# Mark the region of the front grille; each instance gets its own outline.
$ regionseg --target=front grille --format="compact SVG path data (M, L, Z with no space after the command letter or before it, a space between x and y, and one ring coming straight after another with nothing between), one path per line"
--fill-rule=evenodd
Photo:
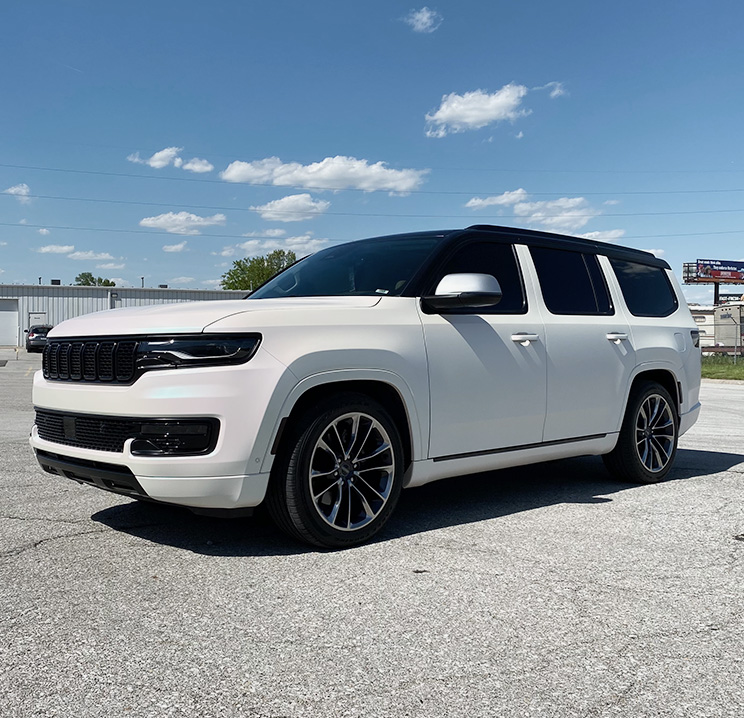
M142 420L88 416L57 413L36 409L36 423L39 435L42 439L59 444L94 450L114 452L122 452L126 439L140 435Z
M128 384L135 380L136 366L136 355L138 342L130 339L106 339L104 340L89 340L79 341L49 340L44 349L42 364L43 374L46 379L56 381L93 382Z

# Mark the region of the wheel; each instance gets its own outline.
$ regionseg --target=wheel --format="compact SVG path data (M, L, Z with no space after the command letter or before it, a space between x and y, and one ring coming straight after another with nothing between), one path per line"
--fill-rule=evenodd
M275 460L267 497L267 509L278 526L293 537L312 544L329 548L349 547L366 541L379 531L388 520L399 498L404 470L402 444L395 424L380 404L362 394L344 393L331 398L305 413L294 423Z
M654 483L663 479L671 468L677 450L678 432L678 419L674 401L668 391L657 382L648 381L640 384L631 392L616 448L610 453L603 456L604 462L611 474L621 480L637 483Z

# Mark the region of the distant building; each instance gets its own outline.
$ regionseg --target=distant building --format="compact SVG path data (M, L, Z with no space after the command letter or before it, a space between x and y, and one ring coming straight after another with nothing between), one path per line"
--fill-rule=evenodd
M705 347L711 347L715 345L715 307L692 304L690 304L689 308L700 332L700 346L704 353Z
M87 286L37 285L12 285L0 284L0 346L21 346L24 341L24 330L35 324L56 325L67 319L93 312L116 308L191 301L240 299L247 295L248 291L216 290L185 290L158 288L135 288Z

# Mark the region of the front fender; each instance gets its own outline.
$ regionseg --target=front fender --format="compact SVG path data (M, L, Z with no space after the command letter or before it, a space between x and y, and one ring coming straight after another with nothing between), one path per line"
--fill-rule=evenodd
M393 387L401 397L408 418L412 444L412 456L414 460L424 458L424 448L427 444L428 430L428 413L419 412L413 390L401 376L391 371L373 368L368 369L345 369L320 372L306 377L299 381L286 393L276 392L269 403L256 439L252 456L252 464L261 456L260 469L261 473L270 471L274 458L271 449L278 434L282 420L290 415L300 398L309 390L325 385L332 386L354 381L370 381L382 383Z

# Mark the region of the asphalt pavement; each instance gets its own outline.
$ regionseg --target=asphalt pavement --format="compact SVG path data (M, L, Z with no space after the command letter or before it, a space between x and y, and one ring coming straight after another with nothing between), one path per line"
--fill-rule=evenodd
M0 715L4 717L233 716L272 718L522 717L672 716L682 718L740 718L744 711L744 383L703 382L701 419L684 438L670 479L658 485L635 486L612 481L598 458L585 458L449 480L406 491L390 524L374 543L341 552L315 551L284 538L265 517L220 520L195 516L184 510L142 504L41 472L26 441L33 421L29 390L40 356L0 349L0 439Z

